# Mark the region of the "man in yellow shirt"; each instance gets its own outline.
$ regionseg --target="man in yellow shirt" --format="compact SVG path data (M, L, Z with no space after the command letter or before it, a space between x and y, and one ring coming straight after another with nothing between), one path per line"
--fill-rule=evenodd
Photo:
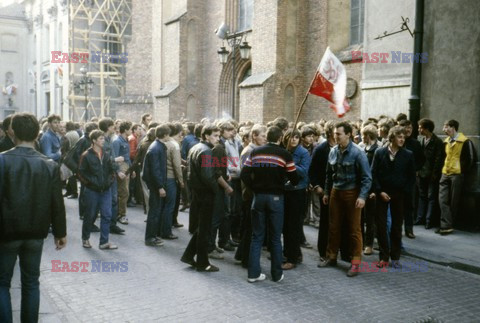
M446 156L439 185L439 199L441 214L440 228L435 232L445 236L453 232L453 220L456 216L460 206L459 204L464 178L464 174L468 172L475 165L476 159L475 150L471 141L462 133L458 132L459 122L455 120L447 120L444 125L443 130L448 137L444 140Z

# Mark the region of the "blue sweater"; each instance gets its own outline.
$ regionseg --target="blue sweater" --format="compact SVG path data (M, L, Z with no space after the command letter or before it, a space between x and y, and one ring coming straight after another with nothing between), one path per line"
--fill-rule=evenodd
M294 186L289 183L285 185L285 189L290 191L291 190L295 190L306 189L309 183L308 170L310 166L311 161L311 157L307 149L300 145L298 145L292 154L293 161L294 161L297 172L299 179L299 183Z
M42 135L40 142L40 147L43 154L49 158L53 159L53 160L58 162L60 160L61 154L60 148L61 146L60 138L50 129L47 129L49 130Z

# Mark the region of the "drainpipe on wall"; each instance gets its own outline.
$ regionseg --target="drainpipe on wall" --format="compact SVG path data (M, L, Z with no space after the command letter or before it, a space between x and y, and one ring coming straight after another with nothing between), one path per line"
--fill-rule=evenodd
M412 123L413 129L412 137L416 138L418 134L418 122L420 118L421 89L421 66L420 59L414 60L413 59L411 89L411 95L409 98L409 119ZM416 0L415 5L415 18L414 41L414 50L415 57L419 57L423 50L423 35L424 13L424 0Z

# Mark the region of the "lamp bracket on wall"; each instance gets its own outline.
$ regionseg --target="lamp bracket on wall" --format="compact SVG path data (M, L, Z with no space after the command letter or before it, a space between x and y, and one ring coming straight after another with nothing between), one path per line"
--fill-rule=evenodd
M388 33L386 30L383 34L384 35L380 35L373 39L376 40L381 39L392 35L406 31L408 31L413 38L413 34L408 25L409 21L409 18L404 18L402 15L402 23L400 28L401 29L396 31Z

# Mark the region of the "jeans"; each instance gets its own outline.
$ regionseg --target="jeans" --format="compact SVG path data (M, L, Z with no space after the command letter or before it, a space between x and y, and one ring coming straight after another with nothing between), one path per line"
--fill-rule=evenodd
M248 273L248 278L257 278L261 275L260 259L263 242L265 238L266 227L268 226L269 231L271 254L271 270L272 280L276 281L280 279L283 273L282 267L282 248L281 237L284 219L284 195L262 194L255 194L252 206L252 239L250 249Z
M225 215L226 201L225 192L223 189L219 189L216 193L214 198L213 205L212 226L211 233L209 241L208 252L212 252L215 248L216 245L217 233L219 233L219 229L221 224L224 219ZM219 245L225 245L226 241L221 241L219 236Z
M162 217L164 214L165 198L160 197L159 191L157 190L154 191L150 190L149 201L149 208L147 218L147 222L145 236L145 242L150 242L156 238L160 230L162 219Z
M31 240L19 240L4 242L0 242L0 322L8 323L12 322L12 310L10 293L11 281L16 261L18 256L20 260L21 280L22 289L21 308L21 322L37 322L39 309L40 297L39 283L40 267L43 245L43 239L33 239Z
M112 214L112 204L111 189L103 192L97 192L86 187L85 187L84 191L86 206L86 212L83 220L82 231L82 240L89 240L92 227L95 221L98 210L100 210L101 219L100 232L100 245L107 243L109 239L110 226Z
M164 238L172 235L172 221L175 205L177 194L177 184L175 178L167 178L166 191L165 204L163 212L163 216L161 218L160 232L160 236Z
M110 189L111 191L111 213L112 213L110 225L112 227L116 225L118 216L118 193L117 182L116 178L115 178Z

